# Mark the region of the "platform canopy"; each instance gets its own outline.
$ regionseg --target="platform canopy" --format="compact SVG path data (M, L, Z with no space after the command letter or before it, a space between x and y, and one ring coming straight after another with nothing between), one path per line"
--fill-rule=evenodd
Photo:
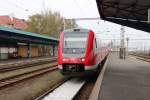
M112 22L126 26L141 30L148 32L150 32L150 24L148 22L148 9L150 9L150 0L96 0L99 12L102 19L108 21Z
M40 44L48 44L57 45L59 41L58 40L58 39L44 35L35 33L29 32L24 31L10 28L0 26L0 42L5 42L9 43L14 42L29 43Z

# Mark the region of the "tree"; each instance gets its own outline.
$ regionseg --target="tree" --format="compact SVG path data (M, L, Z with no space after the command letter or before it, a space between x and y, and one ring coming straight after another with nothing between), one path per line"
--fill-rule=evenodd
M77 25L74 19L64 19L65 22L63 22L65 25L65 29L68 29L77 27Z
M60 31L62 31L64 27L64 21L65 21L65 25L66 29L76 27L77 25L74 20L63 20L65 19L59 14L61 13L55 12L50 11L52 10L47 10L49 11L42 12L39 14L37 14L30 16L28 20L27 21L28 27L26 31L28 31L42 34L46 34L46 35L58 38L59 36Z

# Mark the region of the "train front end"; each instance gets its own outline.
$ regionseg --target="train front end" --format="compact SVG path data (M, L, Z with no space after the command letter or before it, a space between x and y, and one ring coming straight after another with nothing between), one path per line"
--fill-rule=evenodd
M93 43L94 34L93 32L86 29L71 29L63 31L60 35L60 40L58 48L58 67L60 70L62 74L67 75L84 75L87 70L92 69L93 69L94 62L94 58Z

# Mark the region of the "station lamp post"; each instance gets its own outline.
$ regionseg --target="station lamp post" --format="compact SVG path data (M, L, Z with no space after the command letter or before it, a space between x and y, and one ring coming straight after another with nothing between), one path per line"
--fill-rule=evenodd
M128 56L129 48L128 46L129 42L129 37L126 38L127 44L127 50L125 51L127 51L126 55Z
M120 59L125 59L125 37L124 39L125 36L124 35L125 31L124 26L121 26L120 40L120 49L119 56L120 54Z

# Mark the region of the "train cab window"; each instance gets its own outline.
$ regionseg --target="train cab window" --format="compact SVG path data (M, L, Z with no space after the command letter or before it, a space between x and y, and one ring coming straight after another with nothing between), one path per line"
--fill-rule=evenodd
M84 33L72 32L74 33L66 33L64 34L63 45L63 54L80 55L81 55L85 53L85 49L86 47L88 34Z
M85 48L86 46L86 39L88 38L82 37L65 37L64 40L64 46L62 47L67 48Z

